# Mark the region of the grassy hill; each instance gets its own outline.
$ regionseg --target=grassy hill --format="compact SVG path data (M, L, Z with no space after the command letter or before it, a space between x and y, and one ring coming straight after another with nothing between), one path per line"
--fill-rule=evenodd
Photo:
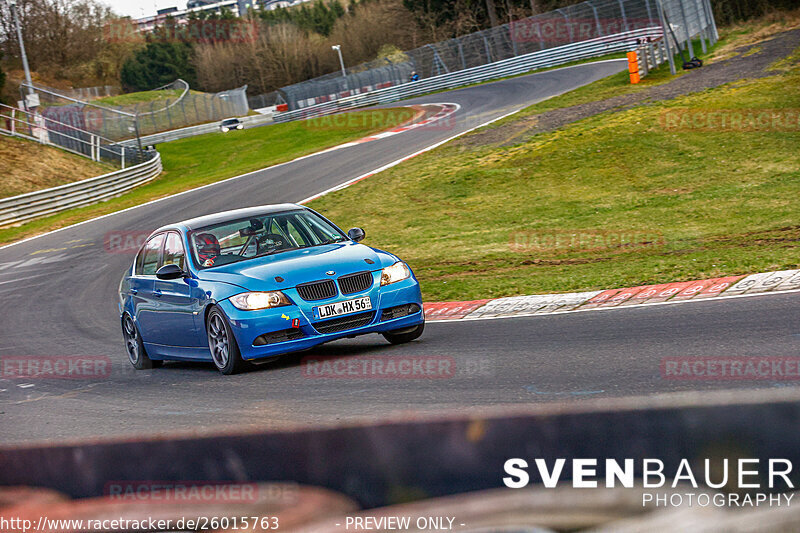
M0 156L3 178L0 182L0 198L9 197L84 179L113 171L110 167L53 147L44 146L35 142L0 135Z
M743 79L735 67L729 83L707 89L691 80L707 80L721 71L707 67L653 87L659 96L689 85L687 93L651 99L630 88L625 72L553 99L309 204L345 227L364 226L368 244L397 253L411 264L421 281L426 300L467 299L620 287L799 267L797 244L800 240L800 131L797 127L797 110L800 106L800 49ZM763 42L732 54L755 61L770 47ZM561 108L562 116L589 108L586 118L559 123L551 112ZM767 116L767 125L742 126L735 117ZM633 106L599 106L620 94ZM711 122L692 123L693 118L729 119L727 125ZM794 34L782 46L797 46Z

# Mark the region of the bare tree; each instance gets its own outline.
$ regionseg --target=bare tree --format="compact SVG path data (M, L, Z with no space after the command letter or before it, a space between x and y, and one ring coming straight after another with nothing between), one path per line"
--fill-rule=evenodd
M114 40L105 28L118 19L107 6L95 0L19 0L17 7L31 69L46 76L66 79L76 84L96 82L117 82L121 65L138 43ZM19 49L10 11L4 1L0 6L0 46L6 54L6 62L17 67L19 63Z

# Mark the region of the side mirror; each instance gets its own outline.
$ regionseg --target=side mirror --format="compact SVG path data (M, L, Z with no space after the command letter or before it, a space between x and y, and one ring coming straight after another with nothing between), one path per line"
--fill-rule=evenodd
M169 264L161 267L156 273L156 278L163 280L171 280L183 278L185 275L184 271L176 264Z
M355 242L359 242L365 238L365 233L363 229L358 227L349 229L347 233L349 238Z

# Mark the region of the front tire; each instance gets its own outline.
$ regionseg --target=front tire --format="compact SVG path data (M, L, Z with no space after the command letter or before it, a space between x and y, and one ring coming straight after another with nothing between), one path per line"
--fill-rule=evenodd
M214 364L221 373L225 375L230 375L239 373L247 369L249 366L242 358L234 336L226 318L220 309L215 306L210 311L207 318L206 325L209 346Z
M424 330L425 323L424 322L413 328L405 328L398 330L390 331L382 333L383 337L392 344L401 344L410 342L420 337Z
M147 354L140 335L132 318L126 313L123 318L122 329L129 361L135 369L139 370L148 369L161 366L163 362L159 360L151 360Z

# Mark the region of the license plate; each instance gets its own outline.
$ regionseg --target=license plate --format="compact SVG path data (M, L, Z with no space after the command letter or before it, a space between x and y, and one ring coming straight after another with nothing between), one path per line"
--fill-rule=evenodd
M316 307L314 310L317 318L322 319L345 315L360 312L367 311L372 309L370 297L362 297L355 299L333 303Z

